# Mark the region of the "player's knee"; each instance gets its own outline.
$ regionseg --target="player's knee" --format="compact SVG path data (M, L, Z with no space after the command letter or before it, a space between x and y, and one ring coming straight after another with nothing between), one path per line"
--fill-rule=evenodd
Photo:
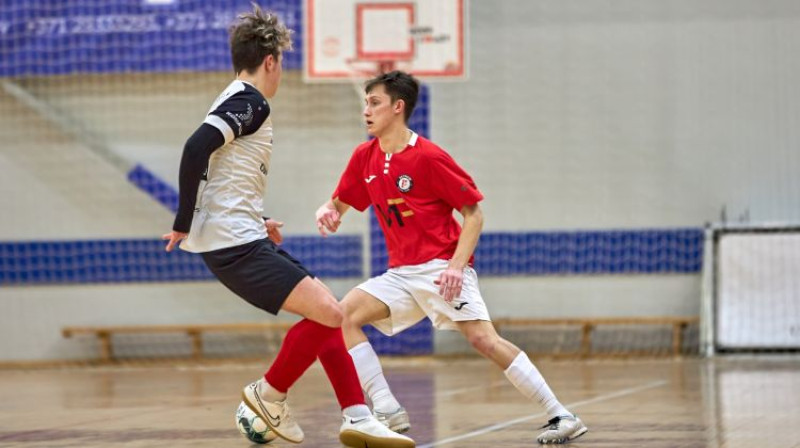
M344 315L341 304L331 297L330 300L325 300L320 303L316 304L316 313L319 317L318 321L324 325L333 328L339 328L343 325Z
M357 316L352 315L352 310L350 310L346 307L343 307L343 315L342 328L351 328L360 327L364 325L358 322Z
M359 306L358 300L354 300L351 296L347 295L340 303L344 317L343 326L355 327L359 328L371 322L364 312L359 312L364 308Z
M327 306L326 313L326 319L329 323L327 325L334 328L338 328L342 326L344 319L344 315L342 310L338 303L332 303Z
M487 356L493 352L498 342L497 336L486 332L478 331L480 332L473 332L467 335L468 341L472 347L480 353Z
M346 307L344 307L343 312L343 321L342 323L343 327L360 327L366 324L365 323L361 323L357 315L350 310Z

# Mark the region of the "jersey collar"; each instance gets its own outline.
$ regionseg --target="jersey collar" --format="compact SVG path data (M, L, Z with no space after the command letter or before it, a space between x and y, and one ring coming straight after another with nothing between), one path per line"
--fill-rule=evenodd
M411 137L409 139L407 146L415 146L418 138L418 134L416 134L412 129L411 133Z

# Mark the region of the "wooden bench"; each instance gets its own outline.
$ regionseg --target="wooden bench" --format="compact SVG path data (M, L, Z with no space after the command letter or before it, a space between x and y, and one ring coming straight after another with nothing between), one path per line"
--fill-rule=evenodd
M114 354L112 336L116 334L140 334L171 333L184 334L190 337L192 342L192 358L196 360L204 360L203 335L210 333L233 333L286 332L292 326L291 322L272 322L266 323L198 324L115 326L80 326L63 328L62 333L65 338L86 334L96 336L100 343L100 363L114 363L117 359ZM699 317L599 317L597 318L573 318L527 319L506 318L496 319L493 322L498 331L528 326L576 326L581 330L580 350L576 353L568 353L569 356L577 355L582 358L604 355L592 352L592 336L595 329L601 326L641 325L651 325L670 326L672 330L671 355L680 356L686 327L699 323ZM628 353L614 354L613 356L636 356L640 353L630 352Z
M277 331L285 333L294 324L287 322L271 322L269 323L242 323L220 324L197 324L147 325L113 326L84 326L66 327L62 329L62 337L69 338L78 335L87 334L96 336L100 343L100 362L107 363L116 361L114 354L112 336L116 334L139 334L172 333L184 334L190 337L192 342L192 358L196 360L204 359L203 340L203 334L212 333L244 333L273 332Z
M510 318L497 319L493 321L499 333L505 328L532 326L576 326L580 328L581 334L580 347L578 353L570 353L566 355L576 355L582 358L604 355L592 353L592 337L594 329L600 326L647 326L651 325L672 327L671 355L676 356L681 356L685 330L689 325L698 324L700 318L694 315L687 317L611 317L577 318L522 319ZM642 354L635 352L624 352L611 355L616 357L635 356ZM645 354L653 355L649 351Z

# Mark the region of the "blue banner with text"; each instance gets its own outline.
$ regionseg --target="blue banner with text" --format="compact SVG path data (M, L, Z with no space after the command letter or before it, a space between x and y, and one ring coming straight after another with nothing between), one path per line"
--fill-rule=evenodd
M0 0L0 76L40 76L85 73L204 71L223 71L231 69L227 30L240 13L253 10L249 0L175 0L171 1L125 0ZM258 2L263 8L276 13L294 31L294 51L285 53L284 64L285 69L300 69L302 65L302 9L301 0L272 0Z

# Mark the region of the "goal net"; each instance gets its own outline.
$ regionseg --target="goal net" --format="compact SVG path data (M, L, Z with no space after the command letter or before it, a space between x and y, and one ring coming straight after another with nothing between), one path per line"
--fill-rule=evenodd
M707 231L703 277L703 324L702 347L706 355L734 352L795 351L800 349L800 225L782 226L763 225L759 226L712 226Z

